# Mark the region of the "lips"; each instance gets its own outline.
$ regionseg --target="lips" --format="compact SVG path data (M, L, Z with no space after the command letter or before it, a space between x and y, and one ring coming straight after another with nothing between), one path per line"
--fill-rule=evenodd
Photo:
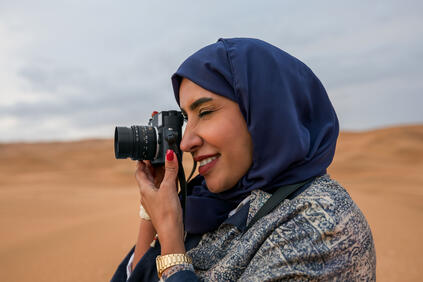
M197 157L194 159L200 163L198 170L200 174L204 176L206 174L214 167L218 160L218 158L221 156L218 154L214 155L208 155Z
M206 165L214 160L219 156L216 155L202 160L201 160L199 165L202 166Z

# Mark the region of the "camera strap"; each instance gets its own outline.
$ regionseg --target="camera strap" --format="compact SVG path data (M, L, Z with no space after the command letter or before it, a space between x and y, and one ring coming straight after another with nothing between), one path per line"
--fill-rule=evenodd
M299 188L311 182L314 178L302 182L289 185L283 186L277 189L272 195L258 211L254 216L249 223L247 227L244 231L244 233L260 219L268 214L272 211L282 202Z
M185 175L182 162L182 153L176 144L177 143L173 143L169 144L171 148L175 153L177 157L178 163L178 179L181 191L180 190L181 196L181 203L183 214L183 220L185 221L186 202L187 194L187 187Z

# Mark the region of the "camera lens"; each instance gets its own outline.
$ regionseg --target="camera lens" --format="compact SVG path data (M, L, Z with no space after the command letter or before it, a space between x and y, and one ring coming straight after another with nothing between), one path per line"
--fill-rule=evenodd
M157 147L157 141L156 128L149 126L131 126L130 128L126 127L116 127L115 132L114 140L115 156L118 159L124 159L129 157L134 160L152 160L156 157Z

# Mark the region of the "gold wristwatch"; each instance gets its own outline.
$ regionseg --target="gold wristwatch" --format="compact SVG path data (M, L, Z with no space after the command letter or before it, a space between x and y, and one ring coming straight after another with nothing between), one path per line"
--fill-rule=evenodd
M156 258L156 263L157 271L159 279L161 278L163 271L172 266L185 263L192 264L192 259L188 256L185 254L170 254L166 255L158 256Z

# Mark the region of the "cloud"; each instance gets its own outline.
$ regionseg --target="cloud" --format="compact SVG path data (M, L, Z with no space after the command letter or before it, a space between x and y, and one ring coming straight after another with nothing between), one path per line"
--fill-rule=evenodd
M306 3L301 2L259 1L246 2L241 0L204 2L182 0L168 3L145 1L49 1L28 1L3 1L0 5L0 62L0 131L6 133L1 135L0 141L67 139L87 137L111 137L114 125L127 125L145 123L152 110L176 109L170 82L171 75L185 58L200 48L215 41L220 37L244 36L261 38L285 50L305 62L323 82L336 108L343 129L365 129L409 122L423 122L423 116L416 105L421 104L421 79L423 72L419 65L423 55L423 20L419 12L423 5L420 1L346 2L323 1Z

